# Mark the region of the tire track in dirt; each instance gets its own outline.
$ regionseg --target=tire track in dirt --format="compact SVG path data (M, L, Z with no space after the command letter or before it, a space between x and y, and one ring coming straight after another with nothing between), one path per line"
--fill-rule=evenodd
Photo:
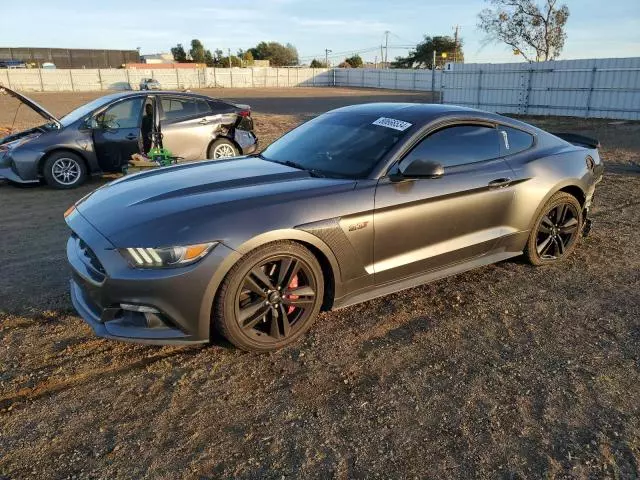
M199 348L187 350L183 347L177 347L166 351L165 351L146 357L125 365L116 365L104 368L81 373L61 379L50 379L40 383L33 387L23 388L17 391L1 396L0 397L0 410L11 409L13 405L26 401L31 401L89 383L94 380L109 376L144 368L160 361L177 355L178 354L193 355L197 354L200 350Z

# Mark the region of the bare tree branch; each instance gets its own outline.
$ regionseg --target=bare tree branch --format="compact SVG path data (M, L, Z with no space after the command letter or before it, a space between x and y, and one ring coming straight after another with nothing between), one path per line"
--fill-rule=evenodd
M557 6L559 0L545 0L541 8L534 0L486 0L495 8L486 8L478 14L478 27L487 34L487 41L502 42L521 52L526 61L530 61L534 54L536 61L545 60L552 60L558 57L562 50L566 36L564 29L569 16L569 11L566 5Z

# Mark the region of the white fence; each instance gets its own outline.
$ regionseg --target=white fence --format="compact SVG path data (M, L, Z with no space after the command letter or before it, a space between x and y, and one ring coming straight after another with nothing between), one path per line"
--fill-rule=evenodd
M145 78L156 78L165 89L181 89L214 88L218 87L229 88L318 86L329 86L334 84L332 71L325 69L295 68L207 68L205 69L72 69L68 70L24 69L0 70L0 84L21 91L86 91L138 89L141 80Z
M444 103L463 105L501 113L572 116L640 120L640 58L572 60L534 63L492 64L457 64L450 70L445 70L441 87Z
M434 77L432 70L396 69L335 69L335 81L334 86L353 87L364 87L407 90L436 91L441 91L443 71L437 70Z
M446 69L433 72L429 70L378 69L236 68L122 70L118 69L82 70L0 70L0 84L23 91L80 91L137 89L142 78L156 78L165 89L291 87L332 86L363 87L440 92L443 103L463 105L503 113L573 116L640 120L640 58L572 60L535 63L489 64L449 64Z
M443 103L467 106L502 113L572 116L640 120L640 58L572 60L534 63L490 64L449 64L445 70L437 70L434 78L431 70L399 70L335 69L335 86L369 87L412 90L429 90L440 91Z

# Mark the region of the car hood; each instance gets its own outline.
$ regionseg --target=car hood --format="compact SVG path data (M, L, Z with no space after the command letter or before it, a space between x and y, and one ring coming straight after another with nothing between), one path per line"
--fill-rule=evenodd
M31 99L7 87L0 85L0 94L7 94L15 98L32 109L46 120L55 124L59 128L61 128L61 124L59 119L54 116L43 107Z
M303 201L305 205L331 193L352 190L357 182L347 179L316 178L304 171L254 157L241 157L227 160L197 162L156 169L135 175L127 176L102 187L77 203L77 211L116 247L171 246L228 240L234 236L247 238L262 228L269 229L294 227L302 214L296 206L297 201Z

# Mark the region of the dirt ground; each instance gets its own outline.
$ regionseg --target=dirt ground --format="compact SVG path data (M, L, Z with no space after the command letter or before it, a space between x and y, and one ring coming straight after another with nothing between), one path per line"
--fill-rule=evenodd
M68 233L61 216L69 205L106 181L96 180L76 191L62 192L40 187L22 188L0 185L0 478L425 478L639 478L640 470L640 176L623 170L623 174L608 172L598 188L593 212L594 230L565 264L537 269L515 259L338 311L322 314L308 336L290 348L269 355L243 354L217 338L212 346L193 348L149 347L99 340L74 312L67 294L68 276L64 248ZM603 156L609 164L640 164L640 127L635 123L590 120L535 118L529 120L549 129L598 134L603 142ZM256 113L257 131L264 145L309 114L275 115ZM71 109L51 93L50 109ZM0 125L8 123L0 107Z

